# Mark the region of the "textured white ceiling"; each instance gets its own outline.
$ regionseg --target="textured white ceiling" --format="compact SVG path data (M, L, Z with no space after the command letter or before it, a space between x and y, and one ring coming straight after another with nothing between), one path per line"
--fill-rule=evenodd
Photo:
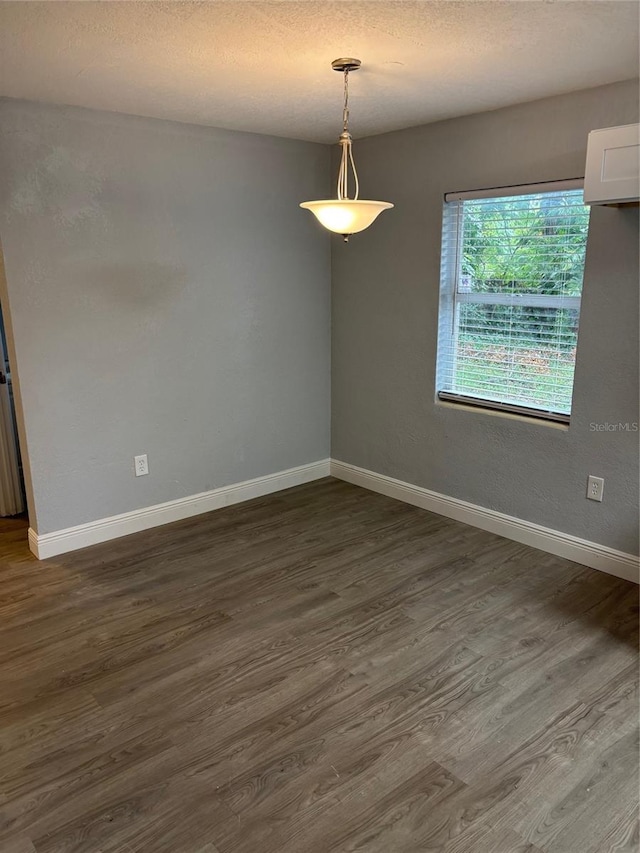
M629 78L638 75L638 3L619 0L558 2L531 0L500 2L424 0L420 2L350 2L249 2L226 0L219 2L0 2L0 92L5 95L326 142L336 139L341 117L341 79L329 66L336 56L353 55L363 60L363 69L352 76L351 124L355 138Z

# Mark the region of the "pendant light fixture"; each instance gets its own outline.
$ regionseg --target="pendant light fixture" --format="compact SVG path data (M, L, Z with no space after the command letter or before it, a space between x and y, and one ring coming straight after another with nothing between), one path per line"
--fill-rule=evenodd
M310 210L324 227L333 232L342 234L346 243L350 235L364 230L369 227L382 211L394 207L393 203L359 199L359 183L352 150L352 137L349 131L349 73L359 69L362 61L352 58L341 58L332 61L332 68L344 75L343 129L339 139L342 152L337 184L337 199L311 201L302 203L300 207ZM353 198L349 197L349 169L353 172L354 192Z

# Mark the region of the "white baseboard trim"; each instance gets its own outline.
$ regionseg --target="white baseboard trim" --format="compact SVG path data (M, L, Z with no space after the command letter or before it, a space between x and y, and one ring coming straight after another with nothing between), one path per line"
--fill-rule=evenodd
M235 504L329 476L330 472L330 460L326 459L179 499L45 534L37 534L31 527L28 532L29 548L38 559L44 559L137 532Z
M555 555L616 576L640 584L640 569L638 557L552 529L454 498L337 460L331 460L330 475L367 489L516 541Z
M640 570L638 557L552 529L454 498L340 461L327 459L217 489L61 530L39 535L31 527L28 532L29 548L38 559L44 559L249 500L331 475L364 488L479 528L636 583L640 583Z

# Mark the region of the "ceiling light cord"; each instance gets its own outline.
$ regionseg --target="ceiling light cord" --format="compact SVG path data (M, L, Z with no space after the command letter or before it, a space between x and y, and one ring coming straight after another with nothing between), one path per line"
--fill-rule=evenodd
M348 132L349 112L349 96L348 81L349 69L345 67L344 74L344 95L343 118L343 132Z
M342 149L341 161L338 175L337 188L337 195L339 200L349 200L348 187L348 175L350 165L353 173L355 188L355 193L352 200L357 200L359 195L359 182L352 151L352 138L348 128L349 118L349 100L348 79L349 69L344 69L344 96L343 119L343 131L339 138L339 143Z

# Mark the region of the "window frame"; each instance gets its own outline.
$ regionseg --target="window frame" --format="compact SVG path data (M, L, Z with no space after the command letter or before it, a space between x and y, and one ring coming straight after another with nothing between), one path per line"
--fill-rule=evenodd
M464 237L462 214L464 201L488 198L504 198L551 192L584 190L584 177L563 180L511 186L494 187L477 190L445 193L442 216L440 281L436 367L436 401L473 408L487 412L515 414L532 420L549 421L565 425L570 423L571 412L567 413L444 390L443 386L454 387L455 356L445 354L448 348L454 355L457 351L458 322L459 306L465 304L514 305L514 295L503 294L460 292L458 286L461 277L462 249ZM562 296L527 294L517 295L517 305L524 307L559 308L578 311L578 325L581 311L582 291L580 296ZM452 226L456 239L451 242L451 216L460 220Z

